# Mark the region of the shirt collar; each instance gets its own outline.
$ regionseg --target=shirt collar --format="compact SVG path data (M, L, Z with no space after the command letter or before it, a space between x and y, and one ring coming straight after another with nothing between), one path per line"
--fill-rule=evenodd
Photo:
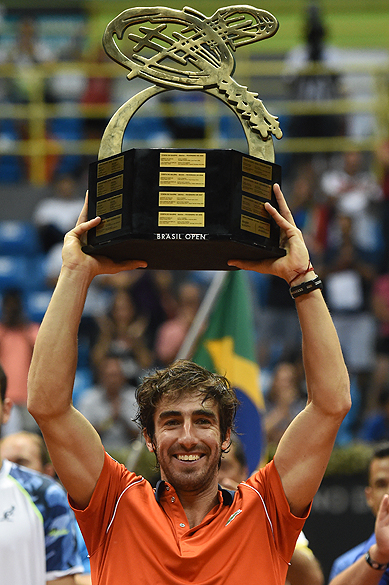
M221 494L223 505L230 506L232 505L235 493L235 492L231 490L227 490L218 485L218 489ZM159 480L156 485L155 491L154 493L157 503L160 503L160 499L164 491L170 487L165 481Z

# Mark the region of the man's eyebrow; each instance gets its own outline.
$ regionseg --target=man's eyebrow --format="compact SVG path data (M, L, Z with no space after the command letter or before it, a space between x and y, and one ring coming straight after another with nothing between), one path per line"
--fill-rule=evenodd
M217 417L214 411L206 409L199 409L195 411L194 410L193 415L198 416L204 416L217 420Z
M204 409L198 409L194 411L193 411L192 415L195 416L204 416L214 419L212 420L217 420L217 418L216 414L212 410ZM166 419L170 417L177 417L182 416L182 412L178 410L168 410L166 411L162 411L159 415L157 419L162 420Z
M158 419L165 419L171 417L175 417L180 416L183 414L179 411L175 410L169 410L167 411L163 411L159 414Z

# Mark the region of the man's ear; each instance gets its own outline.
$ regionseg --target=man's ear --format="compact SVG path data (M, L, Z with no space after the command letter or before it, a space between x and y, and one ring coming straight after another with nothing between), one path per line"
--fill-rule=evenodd
M154 444L153 442L147 433L146 430L143 430L143 436L145 440L146 445L149 452L154 453L155 451Z
M365 487L365 495L366 501L370 509L372 510L373 505L372 494L372 488L368 486L369 487Z
M226 433L224 441L222 443L221 447L222 451L226 450L229 446L231 441L231 429L228 429Z
M5 398L2 404L2 414L0 422L0 425L6 424L8 422L13 404L12 400L9 398Z

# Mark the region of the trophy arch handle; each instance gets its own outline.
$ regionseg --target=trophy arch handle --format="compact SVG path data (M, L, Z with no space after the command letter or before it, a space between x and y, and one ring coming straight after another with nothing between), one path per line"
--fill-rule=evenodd
M165 88L152 85L133 96L122 105L113 115L107 125L102 137L98 154L98 160L104 159L118 154L122 152L122 145L125 130L130 120L136 112L147 100L161 92L166 90Z
M123 141L124 133L129 122L140 107L149 99L160 93L168 90L168 88L152 85L133 96L118 109L111 118L107 125L102 137L98 154L98 160L104 159L121 153ZM238 118L241 124L247 140L249 155L274 163L275 158L273 140L270 133L265 140L259 132L254 132L248 120L240 114L236 107L229 101L226 95L221 93L217 87L212 88L204 88L203 91L219 99L229 107Z

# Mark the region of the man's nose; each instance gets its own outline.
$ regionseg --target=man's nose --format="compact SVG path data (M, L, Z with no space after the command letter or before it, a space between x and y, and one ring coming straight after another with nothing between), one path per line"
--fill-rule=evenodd
M198 442L195 435L195 430L192 421L185 421L182 427L182 431L179 438L180 443L186 448L190 448Z

